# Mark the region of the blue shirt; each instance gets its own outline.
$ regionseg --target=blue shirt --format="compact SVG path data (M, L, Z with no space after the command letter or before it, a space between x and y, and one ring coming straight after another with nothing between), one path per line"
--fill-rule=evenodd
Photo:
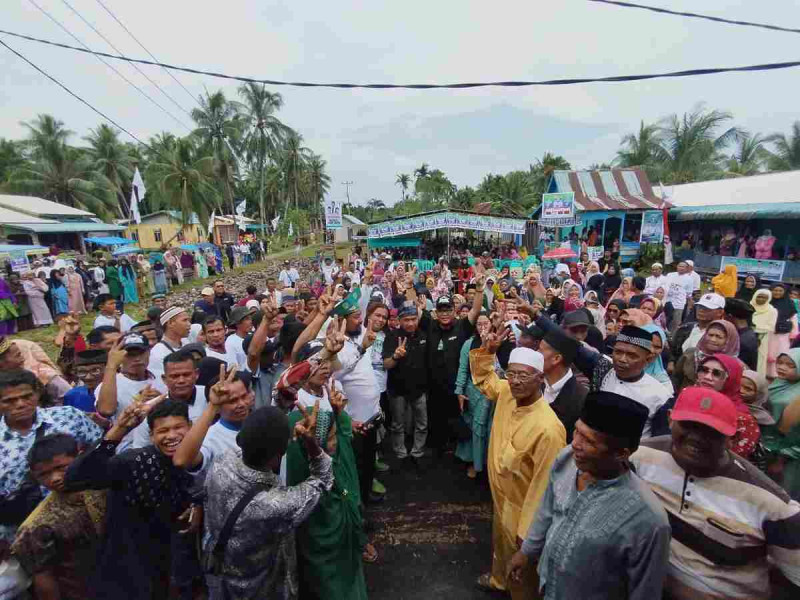
M83 413L73 406L58 406L50 408L40 408L36 410L32 428L27 434L22 434L7 427L4 417L0 419L0 495L7 495L18 490L28 474L29 470L27 455L36 438L36 432L42 427L44 435L59 433L69 434L75 438L80 446L86 446L96 443L102 436L104 431ZM0 540L13 541L17 526L0 525Z
M63 396L63 406L71 406L87 413L92 413L96 412L95 405L95 397L93 392L86 385L82 386L79 386L72 389Z

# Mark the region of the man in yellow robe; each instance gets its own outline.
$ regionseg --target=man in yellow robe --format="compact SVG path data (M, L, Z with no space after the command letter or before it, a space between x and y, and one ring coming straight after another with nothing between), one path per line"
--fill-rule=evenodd
M518 347L511 352L505 380L500 379L495 372L495 355L504 335L488 334L482 347L470 352L470 364L473 382L488 399L496 404L488 452L488 471L493 500L493 561L491 574L484 574L477 580L481 589L509 591L513 600L538 598L535 572L530 568L520 582L513 581L508 577L513 555L521 546L548 484L551 467L559 452L566 444L566 431L560 420L542 396L544 361L542 354L531 349Z

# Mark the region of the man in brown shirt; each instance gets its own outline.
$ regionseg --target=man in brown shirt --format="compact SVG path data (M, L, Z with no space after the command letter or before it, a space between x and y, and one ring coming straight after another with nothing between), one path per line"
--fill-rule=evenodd
M88 586L89 577L95 567L97 550L105 519L106 491L88 491L64 493L64 474L79 452L75 438L65 434L53 434L42 437L34 442L28 457L31 473L37 482L50 492L46 499L33 511L20 527L12 547L12 553L32 579L36 598L59 598L63 600L83 600L93 596Z

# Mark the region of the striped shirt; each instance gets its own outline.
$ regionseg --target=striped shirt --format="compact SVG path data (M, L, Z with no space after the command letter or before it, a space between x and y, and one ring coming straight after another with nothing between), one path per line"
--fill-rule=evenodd
M668 583L665 587L671 598L699 600L724 597L730 598L768 599L770 595L769 562L779 569L793 585L800 585L800 506L779 487L751 464L733 454L718 476L701 478L687 474L675 461L670 452L672 440L669 435L645 440L631 459L638 475L647 482L666 510L672 530Z

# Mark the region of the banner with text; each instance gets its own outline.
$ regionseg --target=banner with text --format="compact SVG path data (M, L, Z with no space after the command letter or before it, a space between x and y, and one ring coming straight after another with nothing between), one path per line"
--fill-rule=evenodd
M394 220L376 224L369 226L368 235L370 239L396 236L438 229L461 229L521 235L525 234L526 220L506 217L500 217L450 212L438 213Z
M663 211L645 211L642 215L642 223L640 235L640 243L662 243L664 235Z
M580 220L576 214L574 196L574 192L564 192L560 193L549 193L543 194L542 201L542 208L540 220L540 226L547 227L571 227L579 224Z
M603 257L604 251L604 246L591 246L587 248L589 260L594 261L599 261Z
M342 218L342 202L330 199L325 202L326 229L331 230L341 229L343 225Z
M781 281L784 275L785 261L756 259L722 256L720 270L724 271L725 267L730 264L735 265L739 276L748 275L756 275L763 279L774 281Z

